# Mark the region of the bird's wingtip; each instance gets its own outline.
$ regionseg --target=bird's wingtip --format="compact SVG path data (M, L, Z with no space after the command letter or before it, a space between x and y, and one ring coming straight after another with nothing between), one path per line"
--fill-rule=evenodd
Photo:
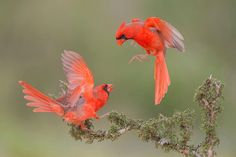
M63 50L63 52L64 54L69 52L69 50Z

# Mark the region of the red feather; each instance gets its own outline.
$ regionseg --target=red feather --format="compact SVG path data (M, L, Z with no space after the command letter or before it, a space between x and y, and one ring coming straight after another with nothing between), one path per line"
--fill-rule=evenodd
M25 94L24 98L30 102L26 105L30 107L35 107L34 112L54 112L58 115L63 117L63 119L69 123L77 125L83 126L83 121L92 118L98 118L96 112L103 107L106 103L109 97L109 93L112 89L112 85L108 84L104 84L94 87L94 81L93 76L82 57L78 54L72 51L65 51L62 55L62 59L63 67L67 77L69 83L68 90L65 95L63 95L55 100L43 94L39 91L23 81L19 81L19 84L24 88L23 93Z

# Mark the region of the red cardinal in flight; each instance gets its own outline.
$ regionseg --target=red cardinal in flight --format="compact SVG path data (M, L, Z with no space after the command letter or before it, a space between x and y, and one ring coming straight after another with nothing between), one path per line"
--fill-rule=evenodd
M118 45L122 45L126 40L132 40L136 41L139 45L145 49L147 54L142 54L134 56L130 61L137 60L141 61L146 59L147 55L151 55L156 57L155 64L154 76L155 82L155 104L159 104L166 93L170 84L170 79L165 59L166 48L175 48L180 51L184 53L184 42L183 44L184 39L180 32L177 29L167 22L159 18L155 17L148 17L144 22L136 18L129 23L123 22L118 29L116 33L116 40Z
M65 51L62 55L62 60L64 71L66 75L68 82L68 89L65 94L57 99L50 98L39 91L30 85L23 81L19 81L19 84L24 88L23 93L25 94L24 98L30 102L26 105L30 107L35 107L34 112L53 112L62 117L66 122L81 126L82 128L86 126L84 126L83 121L92 118L99 118L96 113L97 111L105 105L109 97L109 94L112 90L112 84L104 84L94 87L94 81L93 76L82 57L77 53L70 51Z

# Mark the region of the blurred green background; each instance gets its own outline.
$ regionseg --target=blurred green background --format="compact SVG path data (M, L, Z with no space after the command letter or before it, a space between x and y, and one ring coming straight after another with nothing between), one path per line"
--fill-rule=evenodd
M95 77L96 84L107 83L114 83L114 90L107 105L98 113L101 114L113 110L124 112L131 117L147 119L159 113L170 115L175 111L181 111L187 108L192 108L196 109L197 118L193 141L195 143L200 142L203 136L199 126L200 120L199 109L192 101L195 90L209 74L225 82L224 99L225 109L219 120L218 134L222 140L218 150L218 156L234 157L236 153L235 145L236 137L236 127L235 123L236 117L235 95L236 89L235 57L236 33L236 0L199 0L195 1L181 0L151 0L147 1L139 0L100 0L96 1L68 0L0 0L0 70L1 74L0 81L0 157L61 157L65 156L72 157L78 156L91 157L114 157L133 156L140 157L147 156L151 157L158 156L181 156L176 153L165 153L161 150L156 150L153 144L140 142L135 133L129 133L114 142L107 141L102 143L95 143L91 145L76 141L67 133L69 129L65 123L55 115L47 113L34 113L26 107L18 80L24 80L33 85L45 93L59 93L58 80L64 80L65 78L60 60L60 56L64 49L79 52L86 60ZM150 62L128 64L129 59L135 54L144 53L143 48L130 46L127 42L122 48L116 45L114 33L122 21L128 21L134 17L144 19L150 16L158 16L168 21L182 32L185 38L186 53L182 54L173 49L168 49L167 61L172 83L161 105L157 107L153 105L154 90L153 71L153 64L154 58L150 57ZM101 127L104 122L99 122Z

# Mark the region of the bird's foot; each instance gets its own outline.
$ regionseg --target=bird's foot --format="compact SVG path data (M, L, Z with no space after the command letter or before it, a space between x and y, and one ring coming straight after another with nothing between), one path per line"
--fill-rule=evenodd
M139 54L134 56L129 60L129 64L133 62L133 61L137 61L141 62L145 61L149 61L148 56L148 54Z
M68 85L69 87L68 83L65 82L61 80L59 80L59 86L61 90L61 95L65 95L67 90L68 90Z
M88 131L89 130L84 123L85 122L82 122L78 125L82 131Z

